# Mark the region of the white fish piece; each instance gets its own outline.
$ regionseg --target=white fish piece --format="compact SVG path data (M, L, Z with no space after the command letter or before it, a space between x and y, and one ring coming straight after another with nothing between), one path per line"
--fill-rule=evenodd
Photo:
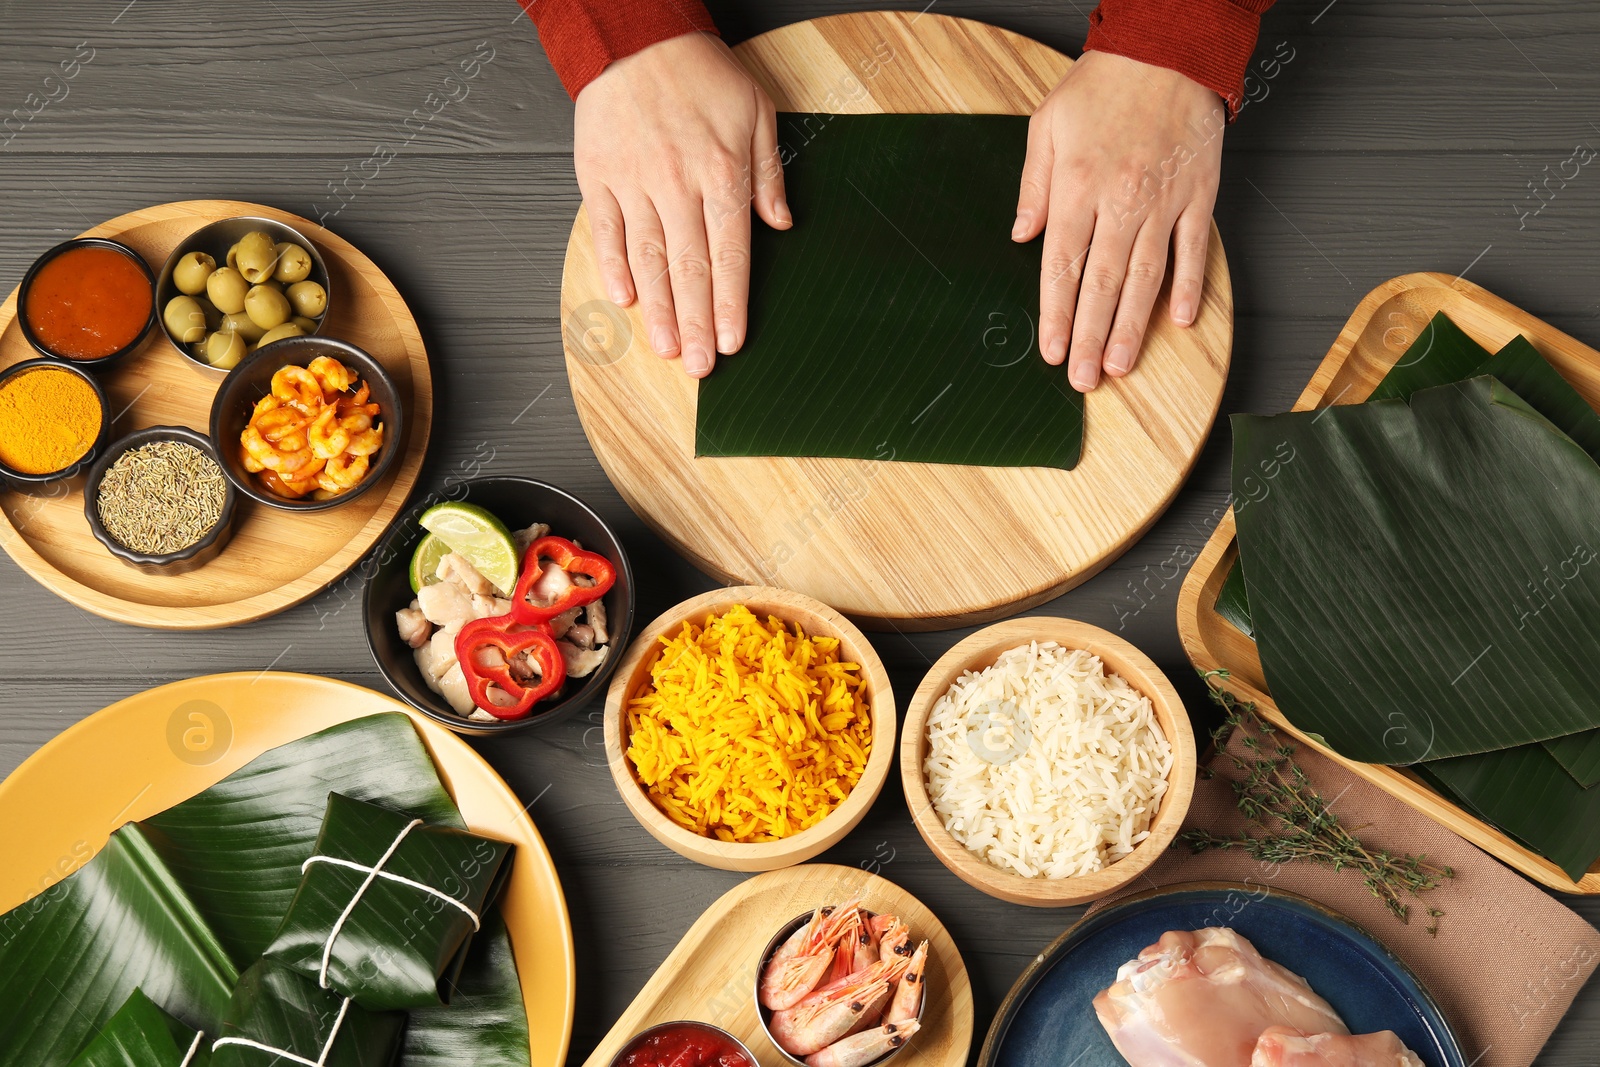
M467 715L476 707L472 699L462 670L458 662L453 662L450 667L439 679L439 692L458 714Z
M511 601L506 599L491 595L472 595L471 600L471 606L475 618L485 618L502 616L508 614L511 609Z
M565 638L580 649L593 649L596 644L594 632L591 626L584 623L577 623L570 627L566 633Z
M428 642L433 630L432 624L420 609L418 601L414 599L408 607L396 612L396 623L399 637L414 649L420 648Z
M460 584L452 580L424 585L417 595L418 604L426 618L437 626L456 629L475 618L471 594Z
M1094 998L1093 1006L1102 1025L1130 1067L1250 1067L1259 1036L1271 1026L1287 1026L1303 1033L1348 1035L1349 1030L1331 1006L1313 991L1305 979L1261 955L1249 941L1230 928L1207 928L1196 931L1169 931L1117 971L1117 981Z
M605 660L609 648L593 649L582 649L567 641L558 641L557 644L562 653L569 677L582 678L594 672Z
M436 692L440 692L438 685L439 680L448 669L456 664L457 660L454 646L455 630L441 629L435 632L427 644L417 649L414 655L419 669L426 683Z
M1387 1030L1361 1035L1345 1035L1330 1033L1307 1034L1288 1026L1273 1026L1264 1031L1258 1040L1251 1059L1251 1067L1423 1067L1422 1060L1392 1031Z
M436 570L436 577L442 582L454 582L459 584L469 593L475 595L491 595L499 592L466 558L453 551L442 558Z
M535 523L523 529L514 531L511 536L519 557L525 555L529 546L541 537L546 536L550 531L549 525L541 523Z
M552 635L558 639L562 638L575 623L582 612L582 607L575 607L554 617L550 620Z
M610 641L607 614L604 604L601 600L594 600L586 606L586 622L594 632L594 642L596 646L607 645Z

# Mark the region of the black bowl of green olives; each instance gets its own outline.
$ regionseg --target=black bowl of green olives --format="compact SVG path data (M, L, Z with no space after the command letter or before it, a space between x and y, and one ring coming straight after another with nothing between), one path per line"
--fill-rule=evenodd
M325 321L331 294L327 266L314 244L291 226L268 218L240 217L213 222L188 235L170 254L157 281L156 303L163 329L170 342L196 365L208 371L224 375L252 351L278 340L319 334Z

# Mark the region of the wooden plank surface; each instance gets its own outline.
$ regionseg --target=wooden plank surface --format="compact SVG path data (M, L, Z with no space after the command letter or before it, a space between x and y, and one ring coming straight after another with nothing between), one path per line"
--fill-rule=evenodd
M617 528L641 574L640 614L647 618L712 584L650 533L611 489L582 436L562 365L558 303L561 262L578 198L570 164L571 107L540 51L531 24L506 0L291 0L208 6L138 0L0 0L0 118L15 108L33 116L0 146L0 273L7 291L43 247L124 211L175 199L226 197L270 203L325 223L371 256L412 303L435 367L437 418L423 492L474 469L541 476L585 497ZM1382 280L1417 269L1460 273L1592 346L1600 342L1600 300L1591 242L1600 231L1600 171L1589 165L1537 205L1526 184L1560 168L1578 143L1600 148L1599 4L1593 0L1281 0L1264 21L1258 58L1293 49L1227 135L1217 222L1227 247L1236 303L1234 361L1222 411L1278 412L1292 405L1359 298ZM552 730L477 746L522 796L553 852L571 903L579 963L579 1006L570 1062L579 1065L698 915L744 876L693 866L657 844L627 814L605 769L597 706ZM381 687L361 632L357 579L279 617L227 632L160 634L119 626L65 605L0 559L0 774L87 713L141 688L201 672L289 667ZM1081 912L1036 910L995 902L952 876L922 845L898 792L888 788L855 832L821 859L878 870L925 902L948 927L970 968L979 1033L1024 965ZM1078 617L1131 639L1169 673L1198 720L1207 710L1178 641L1174 612L1180 580L1226 507L1228 432L1221 421L1185 490L1141 542L1097 577L1041 610ZM1075 56L1091 4L1077 0L937 0L931 10L991 21ZM869 7L920 11L928 0L711 0L713 13L733 41L800 19ZM1600 1040L1600 986L1589 987L1545 1051L1542 1067L1592 1067ZM967 632L873 636L903 702L932 662ZM428 121L402 126L482 42L495 56ZM342 207L326 186L356 174L378 143L398 148L374 179L351 178ZM96 51L62 97L45 80L87 40ZM1573 905L1600 922L1600 901Z

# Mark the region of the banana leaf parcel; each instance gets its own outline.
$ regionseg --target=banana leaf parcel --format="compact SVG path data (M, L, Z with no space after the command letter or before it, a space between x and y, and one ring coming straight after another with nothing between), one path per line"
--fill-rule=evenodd
M400 1012L371 1012L336 993L319 988L317 983L278 963L263 959L245 972L235 990L222 1033L213 1046L213 1067L277 1067L284 1062L330 1067L389 1067L399 1047L406 1016Z
M150 819L121 828L84 867L0 919L0 1037L0 1063L65 1067L138 989L181 1022L211 1034L219 1032L240 974L260 957L285 915L302 878L301 866L314 850L331 791L419 815L434 823L465 828L409 718L396 712L353 720L264 753L216 785ZM400 1067L528 1067L528 1024L510 942L497 908L474 939L449 1006L410 1011L399 1061Z
M786 195L796 223L785 233L754 226L748 338L740 352L722 359L698 388L696 455L829 457L1072 469L1081 457L1084 399L1068 383L1066 368L1044 364L1037 343L1042 242L1018 245L1009 238L1026 143L1027 118L995 115L852 115L782 114L778 120L784 149Z
M71 1067L209 1067L211 1036L187 1026L164 1011L139 990L135 990L86 1048L72 1062Z
M313 854L304 864L304 878L266 955L373 1011L446 1004L473 935L504 883L512 846L333 793Z

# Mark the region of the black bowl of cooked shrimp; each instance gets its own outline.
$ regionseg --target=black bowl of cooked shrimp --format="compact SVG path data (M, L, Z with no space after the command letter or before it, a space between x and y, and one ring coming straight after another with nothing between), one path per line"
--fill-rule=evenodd
M224 473L241 493L267 506L290 511L319 511L349 503L383 480L405 446L405 414L397 386L379 361L351 343L318 336L282 339L255 350L228 373L214 397L210 419L210 436L221 457Z

